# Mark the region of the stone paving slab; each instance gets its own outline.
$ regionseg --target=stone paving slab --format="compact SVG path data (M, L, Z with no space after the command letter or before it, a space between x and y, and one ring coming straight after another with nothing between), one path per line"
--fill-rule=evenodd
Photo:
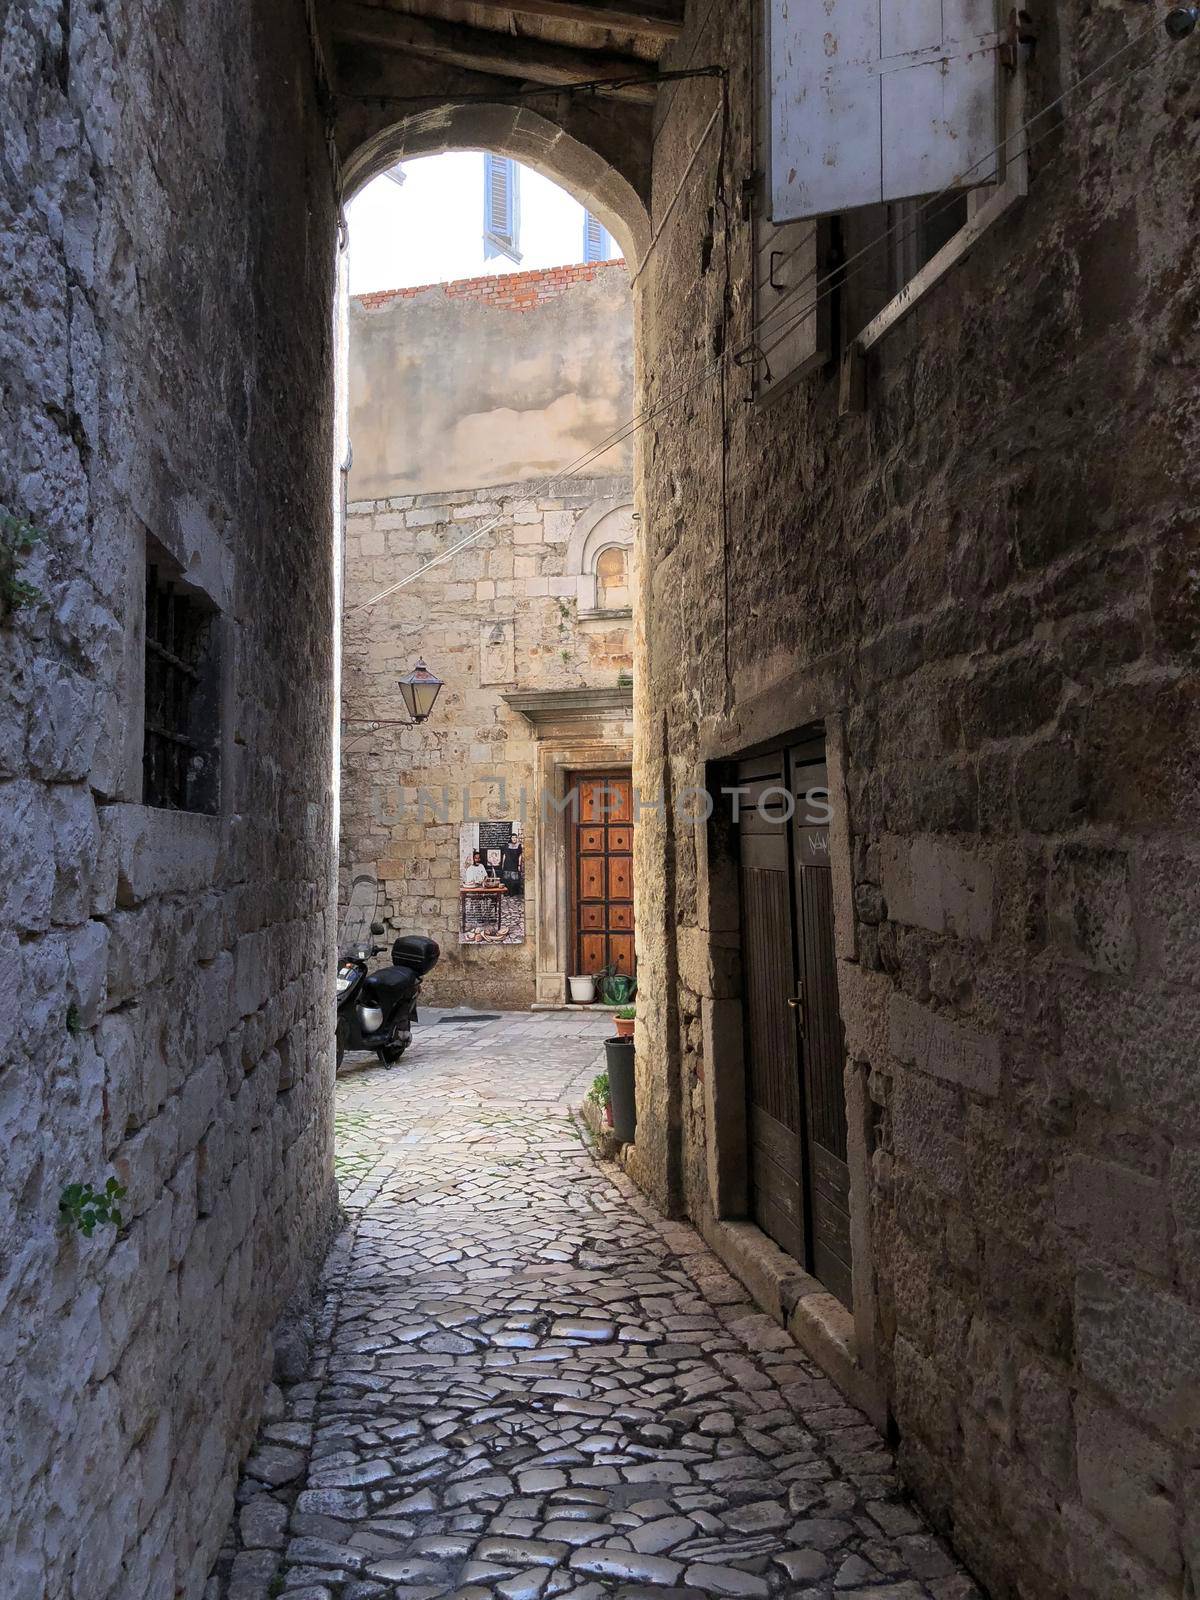
M338 1086L339 1174L348 1221L323 1275L321 1322L308 1373L272 1401L238 1491L238 1514L205 1600L595 1600L739 1600L981 1600L980 1593L900 1493L891 1458L876 1432L725 1271L689 1226L662 1221L621 1173L596 1163L572 1114L602 1062L606 1020L579 1014L512 1014L484 1024L428 1013L404 1062L388 1071L355 1057Z

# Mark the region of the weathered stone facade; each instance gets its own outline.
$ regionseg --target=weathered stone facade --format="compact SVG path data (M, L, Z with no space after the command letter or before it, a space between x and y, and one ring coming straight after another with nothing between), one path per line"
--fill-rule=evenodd
M634 515L627 446L604 453L578 474L570 466L603 440L632 407L632 317L627 272L621 263L562 268L362 297L351 304L349 390L353 461L346 533L341 897L343 933L358 937L366 914L396 930L428 932L443 948L425 993L438 1003L518 1007L566 998L559 925L567 916L561 817L541 801L555 781L547 757L577 748L581 766L630 764ZM460 944L460 826L471 819L517 820L524 834L525 936L519 943ZM554 737L506 700L505 695L617 689L627 683L623 702L602 713L588 704ZM386 724L405 715L396 682L420 654L446 683L431 719L417 729ZM443 556L449 558L372 606L365 604L394 583ZM616 552L617 573L607 571L604 553ZM478 527L480 539L454 551Z
M694 1216L811 1347L897 1427L907 1477L995 1596L1083 1600L1190 1594L1199 1582L1194 1434L1200 1325L1196 1254L1196 828L1197 298L1200 270L1190 218L1197 159L1195 53L1171 55L1156 28L1094 83L1114 80L1098 104L1075 96L1034 153L1031 194L871 357L866 413L840 417L836 370L820 371L768 406L748 402L748 368L702 382L642 434L644 640L638 659L638 776L646 790L702 784L742 750L818 723L830 748L839 986L846 1033L854 1235L855 1323L775 1248L756 1250L745 1215L744 1091L737 908L728 836L647 816L640 834L639 1176L662 1202ZM667 63L723 62L730 69L725 196L719 200L720 89L700 81L660 94L654 176L656 244L638 282L645 405L697 372L697 353L743 348L751 335L751 242L736 186L752 170L750 37L743 7L688 6L688 29ZM1029 102L1035 112L1146 26L1120 7L1067 4L1042 13Z
M759 406L745 365L705 366L750 336L751 17L739 7L694 4L665 65L729 70L660 89L655 110L593 94L505 102L514 80L352 42L338 52L341 144L352 183L403 157L458 146L500 150L560 179L620 238L635 271L640 403L664 402L640 434L643 599L638 631L639 785L677 796L755 745L820 724L831 752L839 986L847 1035L854 1248L854 1322L746 1222L739 933L728 834L646 812L638 836L640 1142L629 1166L666 1207L685 1211L805 1345L897 1435L908 1481L994 1595L1029 1600L1181 1600L1200 1585L1195 1426L1200 1314L1196 1093L1196 249L1197 83L1193 42L1167 48L1146 9L1071 0L1045 14L1028 87L1036 111L1126 45L1129 52L1040 126L1030 195L871 357L866 412L842 417L829 370ZM0 620L3 1063L0 1067L0 1518L6 1534L0 1593L92 1600L199 1593L260 1406L270 1329L320 1253L335 1206L329 1160L330 744L335 639L329 523L331 280L336 215L300 5L68 7L14 0L0 8L3 103L0 505L45 533L17 571L43 595ZM217 816L166 815L140 805L140 582L149 538L220 615L225 640ZM102 1180L111 1168L128 1184L127 1227L85 1239L58 1229L64 1183Z
M251 1441L272 1363L271 1330L319 1263L334 1220L330 1094L332 611L332 299L336 214L304 30L291 4L67 6L24 0L0 6L0 511L33 524L42 536L15 574L39 593L0 618L0 1497L0 1595L95 1600L198 1596L227 1520L239 1457ZM148 549L214 610L221 655L218 814L174 812L142 806L143 600ZM126 1186L122 1225L84 1235L59 1223L58 1200L67 1183L103 1184L112 1173Z

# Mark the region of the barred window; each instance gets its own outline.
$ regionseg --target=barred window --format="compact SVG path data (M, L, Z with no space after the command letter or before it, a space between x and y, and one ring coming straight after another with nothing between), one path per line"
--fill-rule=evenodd
M219 721L218 634L215 609L202 597L167 576L160 564L150 557L147 566L145 626L145 673L143 771L143 803L153 807L215 814L219 796L217 738Z

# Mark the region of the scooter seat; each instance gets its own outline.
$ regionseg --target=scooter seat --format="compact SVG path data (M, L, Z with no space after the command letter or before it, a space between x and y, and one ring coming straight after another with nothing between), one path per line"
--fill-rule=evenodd
M420 988L420 979L411 969L402 967L391 967L381 969L368 975L363 984L364 997L368 1002L377 1004L387 1013L396 1002L413 998Z

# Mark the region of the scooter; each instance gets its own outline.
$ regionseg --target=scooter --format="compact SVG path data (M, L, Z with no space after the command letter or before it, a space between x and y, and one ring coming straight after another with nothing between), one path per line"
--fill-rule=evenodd
M370 958L382 953L383 946L358 944L343 952L337 972L337 1065L340 1070L345 1051L374 1051L383 1065L392 1066L400 1060L412 1040L412 1024L418 1020L416 1005L422 979L439 960L440 948L434 940L418 935L402 935L392 944L392 967L369 972ZM383 924L371 924L371 935L383 934Z

